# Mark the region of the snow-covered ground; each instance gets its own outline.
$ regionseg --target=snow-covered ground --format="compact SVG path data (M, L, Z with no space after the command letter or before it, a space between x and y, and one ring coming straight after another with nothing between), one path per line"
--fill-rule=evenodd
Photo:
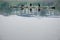
M39 17L40 18L36 17L21 17L16 15L6 16L0 15L0 40L60 40L60 18L49 18L43 17L45 18L41 17L43 18Z

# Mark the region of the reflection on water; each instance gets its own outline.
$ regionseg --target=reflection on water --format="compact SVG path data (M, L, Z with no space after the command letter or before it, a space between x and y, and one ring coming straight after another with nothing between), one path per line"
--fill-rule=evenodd
M32 9L32 11L28 10L30 9L19 10L21 9L12 8L12 10L10 9L11 10L7 10L5 9L1 11L0 9L0 15L8 16L11 15L16 15L21 16L28 17L41 16L60 16L60 12L56 11L58 10L53 10L41 9L39 12L38 9Z
M40 16L44 17L45 15L45 17L52 16L50 17L55 16L60 16L60 11L59 13L56 9L55 11L54 8L55 7L54 4L54 2L39 2L41 1L37 2L31 2L33 3L24 2L20 3L22 2L10 2L0 1L0 15L8 16L11 15L15 15L20 16L29 17ZM42 6L43 8L44 9L37 8L39 9L35 8L37 9L33 8L28 9L30 8L22 8L26 6L27 7L31 6L29 7L34 6L38 6L38 7ZM51 7L49 6L54 6L53 8L52 10L46 8L43 6L47 6ZM21 9L20 7L21 5Z

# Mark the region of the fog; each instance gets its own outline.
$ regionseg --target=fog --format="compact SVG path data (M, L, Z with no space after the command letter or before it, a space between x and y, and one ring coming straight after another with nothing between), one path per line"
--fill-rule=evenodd
M7 16L0 15L0 40L60 40L60 18L49 18L47 17L48 18L44 17L21 17L16 15L12 15L7 17Z

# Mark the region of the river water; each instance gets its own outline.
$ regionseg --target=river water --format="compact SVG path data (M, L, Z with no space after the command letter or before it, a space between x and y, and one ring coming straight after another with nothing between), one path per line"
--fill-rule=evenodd
M46 17L38 17L40 16L36 17L24 17L15 15L7 16L0 15L0 40L60 40L60 18L54 18L48 17L50 18Z
M42 11L38 12L36 10L32 12L31 12L28 10L23 11L25 10L21 11L23 10L17 10L19 11L14 10L15 11L11 12L11 14L9 13L2 13L1 11L0 15L1 13L0 18L0 40L60 40L60 20L59 16L55 14L53 13L55 12L49 11L51 12L46 11L42 10L44 11L40 10ZM40 14L43 13L47 15L45 15L41 14L43 15ZM58 16L58 17L54 17L57 16ZM49 13L50 13L50 14L49 15ZM57 12L57 14L58 14L58 13Z

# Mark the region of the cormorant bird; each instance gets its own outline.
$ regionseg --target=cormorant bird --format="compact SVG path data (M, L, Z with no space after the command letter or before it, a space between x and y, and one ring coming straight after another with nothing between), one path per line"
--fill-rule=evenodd
M40 11L40 4L38 2L38 11Z
M55 7L51 7L51 9L55 9Z
M24 8L23 9L24 5L21 5L21 10L25 9Z
M30 8L30 11L31 13L32 9L32 8ZM30 4L30 7L32 6L31 2Z

